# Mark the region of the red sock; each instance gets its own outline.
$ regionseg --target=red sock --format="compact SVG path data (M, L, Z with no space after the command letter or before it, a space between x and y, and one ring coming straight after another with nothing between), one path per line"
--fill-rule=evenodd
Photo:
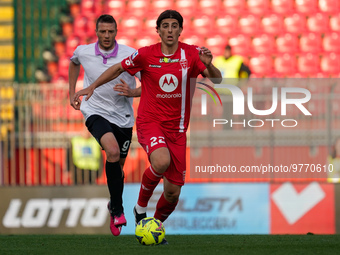
M140 189L138 201L138 205L142 207L146 207L147 206L148 202L152 195L155 188L156 187L163 176L163 175L156 172L152 169L151 164L144 172L142 179L141 187Z
M163 192L157 204L156 209L154 216L154 218L158 219L163 222L167 219L170 214L174 211L176 206L177 206L178 201L174 203L171 203L166 200L164 196L164 194Z

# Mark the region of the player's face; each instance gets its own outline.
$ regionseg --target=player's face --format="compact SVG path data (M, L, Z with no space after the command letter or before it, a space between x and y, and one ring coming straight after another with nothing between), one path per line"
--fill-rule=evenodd
M178 43L178 39L183 29L181 28L180 27L178 22L176 19L168 18L170 19L166 19L162 20L160 27L158 29L158 33L161 38L162 42L171 47L172 46Z
M113 23L98 23L98 28L96 32L98 39L98 43L101 49L102 48L104 50L109 50L113 49L116 35L117 33L116 25Z

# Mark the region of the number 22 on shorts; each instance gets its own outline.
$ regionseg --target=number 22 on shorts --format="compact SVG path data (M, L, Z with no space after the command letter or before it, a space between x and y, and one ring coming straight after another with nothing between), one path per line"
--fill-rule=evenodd
M151 140L150 147L152 147L158 144L165 144L165 138L163 136L160 136L156 137L151 137L150 140Z

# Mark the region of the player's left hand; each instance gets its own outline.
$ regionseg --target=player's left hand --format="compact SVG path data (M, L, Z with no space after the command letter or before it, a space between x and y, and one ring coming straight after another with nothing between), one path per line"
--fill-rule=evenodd
M207 66L211 64L213 57L213 56L210 50L207 48L203 46L202 48L201 46L201 49L199 53L199 56L202 62Z
M133 97L132 89L129 86L123 79L121 79L119 80L123 83L117 84L115 85L113 89L115 89L113 90L119 92L118 94L122 96L131 97Z

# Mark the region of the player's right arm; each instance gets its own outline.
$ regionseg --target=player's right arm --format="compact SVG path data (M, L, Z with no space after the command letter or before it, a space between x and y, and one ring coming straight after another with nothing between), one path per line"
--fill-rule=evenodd
M80 65L75 64L73 61L70 61L69 70L69 93L70 103L73 108L77 110L81 109L80 108L80 101L74 101L73 99L75 92L76 85L80 70Z
M125 71L122 67L121 63L118 63L110 67L99 76L96 81L95 81L89 86L75 93L73 99L74 102L79 102L79 97L82 96L86 96L85 100L87 101L92 95L95 89L100 86L116 78L122 73Z

